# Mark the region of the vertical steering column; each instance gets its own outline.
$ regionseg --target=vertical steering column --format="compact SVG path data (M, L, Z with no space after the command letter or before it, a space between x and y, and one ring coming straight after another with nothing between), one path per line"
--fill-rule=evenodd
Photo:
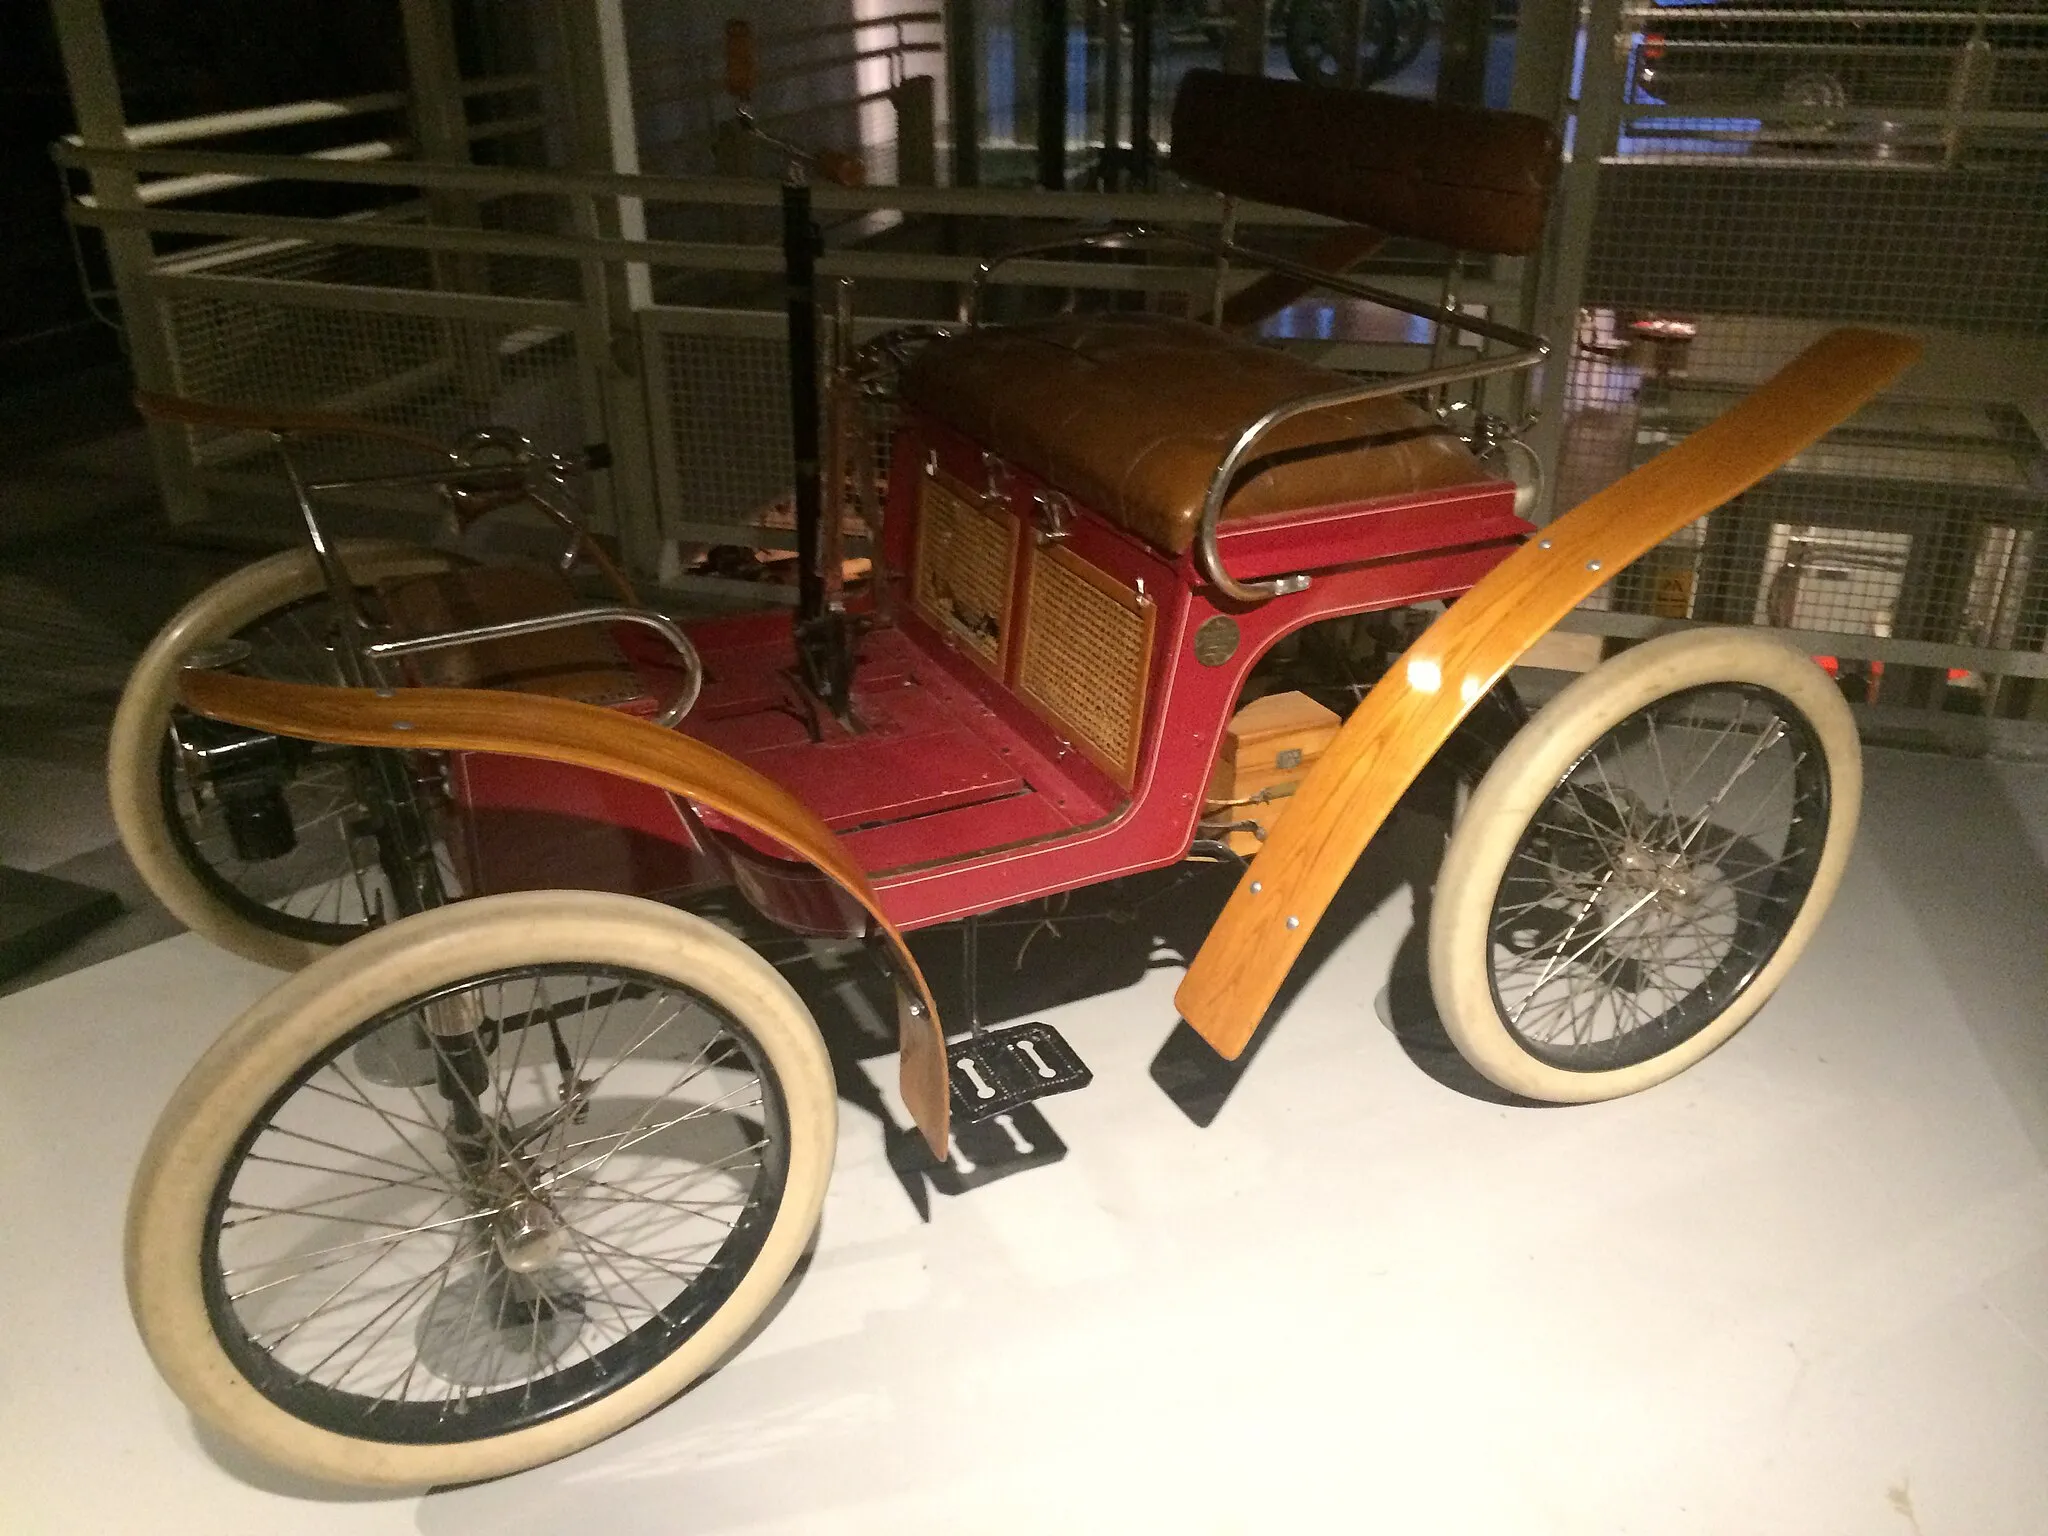
M811 193L801 165L793 161L782 191L795 512L799 570L799 605L795 634L799 673L805 687L843 721L850 721L850 693L853 662L851 635L839 590L840 541L837 524L843 485L825 486L821 466L818 318L815 262L822 249L822 237L812 217ZM828 498L834 523L828 538L825 522Z

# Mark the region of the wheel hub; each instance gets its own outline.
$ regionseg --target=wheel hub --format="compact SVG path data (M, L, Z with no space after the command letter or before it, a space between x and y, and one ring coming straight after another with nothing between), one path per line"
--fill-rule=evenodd
M1703 883L1691 859L1679 849L1653 848L1636 838L1629 838L1614 855L1613 862L1615 895L1631 906L1647 894L1658 906L1671 911L1688 911L1697 900Z
M493 1237L499 1259L507 1270L515 1274L530 1275L543 1270L557 1261L567 1247L567 1232L559 1216L543 1200L531 1198L518 1201L495 1217Z

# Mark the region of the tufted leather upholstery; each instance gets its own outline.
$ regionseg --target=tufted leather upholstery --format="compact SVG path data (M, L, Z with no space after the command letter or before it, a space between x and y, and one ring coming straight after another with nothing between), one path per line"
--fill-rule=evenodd
M933 342L913 361L902 380L904 399L1160 549L1179 555L1191 544L1209 478L1239 431L1272 406L1291 398L1344 386L1348 378L1191 322L1138 314L1062 319L980 330ZM1399 398L1385 398L1290 421L1269 434L1223 507L1224 519L1417 492L1488 479L1463 444L1425 412ZM1334 452L1303 452L1327 444Z

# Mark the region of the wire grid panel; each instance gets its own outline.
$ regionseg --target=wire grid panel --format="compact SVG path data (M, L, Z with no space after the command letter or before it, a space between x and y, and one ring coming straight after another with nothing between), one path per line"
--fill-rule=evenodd
M2044 447L2020 411L1999 401L1902 399L1897 393L1879 400L1748 492L1645 556L1595 597L1594 606L1653 616L2024 651L2048 649L2048 563L2040 535L2048 520ZM1579 500L1731 407L1759 376L1792 356L1823 327L1706 315L1684 322L1692 337L1644 341L1610 308L1584 311L1568 393L1559 504ZM1922 677L1901 673L1883 687L1914 690L1917 702L1937 702ZM1959 686L1983 691L1979 680L1959 679Z
M790 384L782 317L736 313L704 318L721 322L715 330L656 330L650 385L656 390L657 442L665 536L675 536L681 525L731 527L737 542L759 542L758 530L792 494L794 465L790 433Z
M693 543L722 542L774 547L791 542L794 473L786 321L780 314L658 307L645 313L645 352L653 361L648 373L663 536ZM879 506L897 416L892 371L877 377L859 398L860 423ZM835 321L819 316L820 359L831 356ZM894 322L858 321L854 334L867 335ZM859 533L857 506L849 497L847 531ZM821 435L828 431L821 364Z
M1972 24L1896 1L1859 7L1856 21L1813 7L1715 12L1633 4L1624 8L1624 126L1601 167L1599 197L1566 389L1555 504L1567 508L1713 417L1833 323L1865 323L1926 335L1932 352L2042 357L2048 313L2048 12ZM1625 612L2004 650L2040 651L2048 641L2048 565L2039 546L2048 515L2043 443L2009 399L2014 373L1921 370L1921 400L1893 392L1754 489L1635 564L1589 604ZM1960 701L1937 671L1876 667L1858 681L1863 699L1968 709L1986 706L1986 689Z
M283 406L340 411L450 442L465 430L489 423L513 426L549 449L568 450L584 442L576 335L565 327L431 313L388 313L332 306L318 298L274 300L195 293L167 281L160 301L180 394L228 406ZM227 463L263 445L256 435L192 429L195 464ZM317 446L320 466L356 452L341 439Z

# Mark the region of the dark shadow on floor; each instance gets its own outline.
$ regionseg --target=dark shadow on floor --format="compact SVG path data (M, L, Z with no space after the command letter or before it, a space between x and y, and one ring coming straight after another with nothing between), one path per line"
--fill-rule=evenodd
M1411 1060L1434 1080L1466 1096L1494 1103L1520 1105L1528 1102L1497 1088L1466 1063L1445 1034L1429 990L1426 951L1429 906L1455 803L1456 784L1442 767L1432 764L1403 797L1338 892L1244 1052L1234 1062L1222 1058L1182 1020L1175 1027L1150 1067L1154 1081L1196 1125L1211 1125L1274 1032L1285 1027L1287 1008L1360 924L1405 886L1412 894L1414 919L1376 1006ZM1358 1011L1361 1024L1374 1016L1362 1005Z

